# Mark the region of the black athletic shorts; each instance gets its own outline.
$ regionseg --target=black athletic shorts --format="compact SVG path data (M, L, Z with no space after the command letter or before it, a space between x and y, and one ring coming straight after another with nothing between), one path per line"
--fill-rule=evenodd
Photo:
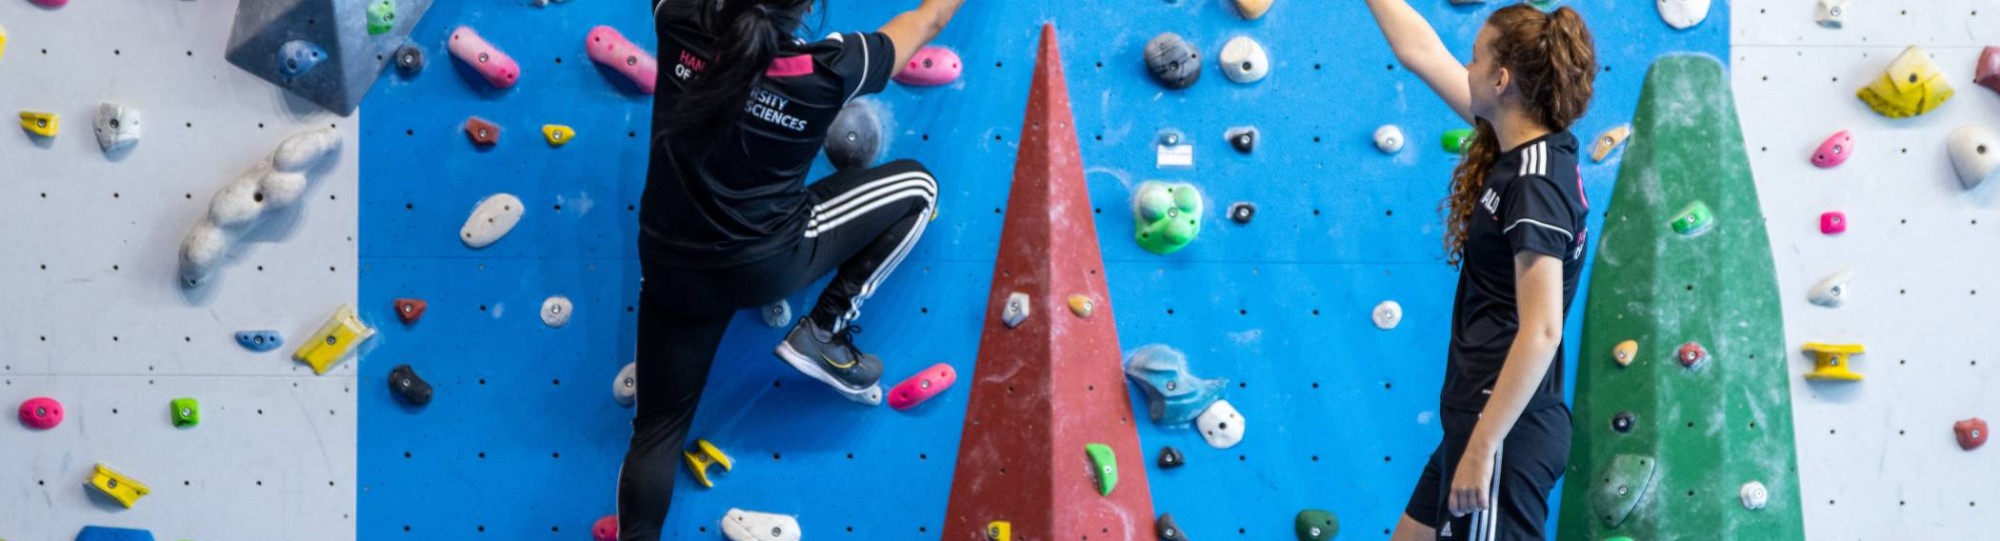
M1443 408L1440 414L1445 436L1423 471L1404 512L1410 517L1436 530L1439 541L1507 541L1544 540L1551 492L1565 470L1571 443L1571 413L1567 405L1559 404L1524 412L1497 452L1496 482L1489 484L1489 510L1458 517L1450 517L1449 490L1461 456L1479 419L1479 413Z

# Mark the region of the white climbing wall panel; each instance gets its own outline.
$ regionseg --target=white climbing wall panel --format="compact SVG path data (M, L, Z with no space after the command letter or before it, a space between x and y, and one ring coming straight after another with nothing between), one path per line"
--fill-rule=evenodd
M1950 130L1969 123L2000 130L2000 95L1972 83L1976 60L1983 46L2000 44L2000 0L1852 0L1844 29L1816 26L1813 0L1737 0L1733 6L1733 82L1785 299L1786 320L1807 537L1815 540L1992 538L1990 519L2000 512L2000 445L1962 452L1953 439L1952 423L1971 416L2000 421L2000 356L1990 343L2000 310L2000 195L1992 185L1968 192L1959 187L1943 146ZM1854 95L1909 44L1927 48L1957 90L1957 96L1928 115L1898 121L1878 116ZM1852 364L1867 380L1854 383L1809 382L1803 378L1813 364L1797 347L1812 341L1862 343L1869 350ZM1849 301L1840 309L1808 303L1807 292L1821 278L1843 269L1854 270ZM1823 139L1842 129L1853 131L1856 149L1847 164L1826 171L1807 162ZM1822 235L1818 217L1828 211L1845 212L1851 222L1845 235Z
M342 119L286 94L223 61L235 0L77 1L54 11L23 1L0 1L0 23L8 32L7 51L0 59L0 109L8 125L0 134L0 292L9 315L0 318L0 403L9 419L0 430L0 539L69 540L89 524L150 529L161 539L352 539L354 534L356 420L352 360L321 377L289 360L290 348L356 295L357 116ZM287 219L273 221L203 293L186 295L175 281L178 245L217 189L269 154L283 136L330 125L347 138L338 158ZM141 110L143 138L122 160L107 160L92 135L91 122L102 101L116 101ZM83 484L98 461L150 485L153 493L128 511ZM51 396L65 404L68 418L54 430L37 433L10 419L21 400ZM63 130L53 141L36 141L14 126L14 114L21 109L59 112ZM233 333L253 329L278 329L290 343L279 351L253 354L235 345ZM168 402L179 396L201 400L200 426L178 430L170 424Z

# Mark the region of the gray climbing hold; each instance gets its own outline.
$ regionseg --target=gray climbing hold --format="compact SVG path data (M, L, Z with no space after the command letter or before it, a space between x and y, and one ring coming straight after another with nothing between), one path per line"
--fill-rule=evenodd
M1231 205L1228 210L1230 219L1239 224L1249 224L1255 216L1257 208L1253 203L1245 202L1238 202Z
M1220 56L1221 68L1226 77L1237 83L1248 84L1260 81L1268 75L1270 61L1267 52L1260 43L1246 36L1240 36L1227 41Z
M837 170L845 170L872 167L884 153L886 144L887 120L886 108L878 102L869 98L860 98L848 103L829 126L824 145L824 149L828 159Z
M1152 76L1163 85L1171 89L1183 89L1191 86L1199 80L1202 70L1199 49L1176 33L1168 32L1155 37L1145 46L1145 61Z
M1167 345L1155 344L1141 347L1133 352L1127 361L1125 372L1148 396L1149 415L1155 423L1168 426L1185 425L1194 420L1220 399L1220 393L1227 383L1226 379L1201 379L1191 374L1185 355Z
M1160 451L1157 460L1158 467L1162 469L1174 469L1185 465L1185 457L1182 452L1171 446L1164 446Z
M1988 130L1974 125L1967 125L1955 129L1948 138L1947 152L1962 186L1969 191L1991 180L2000 177L2000 137Z
M1247 154L1254 151L1260 137L1260 131L1254 127L1245 126L1226 129L1225 135L1231 147L1241 153Z
M427 62L424 49L413 43L407 43L395 50L395 62L400 72L410 76L422 71Z
M100 105L94 124L94 132L102 150L109 154L137 143L141 135L141 116L138 110L115 103L105 102Z
M1014 292L1009 295L1003 308L1002 321L1009 328L1016 328L1031 315L1030 298L1025 293Z
M1628 433L1634 428L1636 421L1636 416L1632 412L1626 411L1622 411L1615 414L1612 423L1612 428L1615 432L1622 433Z
M382 35L370 35L365 11L371 0L263 0L238 3L227 47L227 60L235 66L340 115L351 115L409 33L432 4L432 0L395 0L393 17L398 23ZM278 54L286 42L296 40L320 48L321 66L288 74L289 56Z
M788 300L782 299L763 307L759 311L761 319L766 326L773 328L782 328L791 324L793 317Z
M1187 541L1187 537L1170 513L1163 513L1158 518L1156 522L1156 536L1162 541Z

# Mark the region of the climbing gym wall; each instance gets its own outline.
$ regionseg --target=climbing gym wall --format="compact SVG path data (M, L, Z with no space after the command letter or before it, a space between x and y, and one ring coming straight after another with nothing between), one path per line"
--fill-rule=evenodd
M2000 394L1991 393L1999 360L1981 342L1997 315L1993 299L2000 286L1984 268L1999 239L1988 229L2000 225L1991 185L1967 190L1955 174L1945 144L1953 130L1968 125L2000 130L2000 95L1973 82L1982 47L2000 43L2000 5L1989 1L1851 2L1840 29L1816 25L1814 3L1746 0L1733 5L1732 72L1748 153L1760 192L1782 293L1806 530L1809 539L1924 539L1985 536L1982 524L2000 504L2000 489L1987 481L2000 475L1990 449L1961 450L1953 423L1973 417L2000 417ZM1915 118L1894 119L1875 113L1855 93L1878 79L1913 44L1955 90L1955 96ZM1816 365L1807 343L1862 345L1867 352L1849 356L1860 381L1807 379ZM1851 158L1832 168L1819 168L1811 160L1824 141L1843 130L1851 134ZM1852 272L1838 308L1810 301L1814 286L1841 272ZM1843 212L1845 233L1822 233L1822 214Z
M146 528L166 539L346 539L355 535L356 364L339 364L322 376L290 358L291 351L341 306L356 300L358 118L337 116L287 94L223 60L237 1L202 0L159 2L75 2L55 10L20 1L0 2L7 47L0 61L0 105L9 117L10 133L0 135L0 229L9 232L0 266L0 296L9 300L9 313L0 324L0 402L10 409L39 396L59 401L64 420L45 431L12 421L0 429L0 539L73 539L85 525ZM269 157L286 136L328 130L345 142L309 173L310 184L286 211L273 210L244 232L233 252L198 288L182 288L178 254L183 240L210 211L212 198ZM99 463L151 489L129 508L86 485ZM139 135L136 143L107 153L93 131L103 103L122 104L121 127ZM259 354L236 344L236 332L274 330L287 341L284 347ZM18 111L56 114L51 138L11 126ZM169 401L193 397L199 424L177 428Z

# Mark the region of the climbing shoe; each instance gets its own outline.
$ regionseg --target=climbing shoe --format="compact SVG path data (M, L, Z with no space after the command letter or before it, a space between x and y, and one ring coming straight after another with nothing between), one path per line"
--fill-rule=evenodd
M879 405L882 399L879 381L883 370L881 361L876 357L862 352L853 345L853 335L861 332L859 327L850 325L838 332L831 332L821 328L809 318L802 318L775 351L776 355L797 370L832 387L850 400L870 405Z

